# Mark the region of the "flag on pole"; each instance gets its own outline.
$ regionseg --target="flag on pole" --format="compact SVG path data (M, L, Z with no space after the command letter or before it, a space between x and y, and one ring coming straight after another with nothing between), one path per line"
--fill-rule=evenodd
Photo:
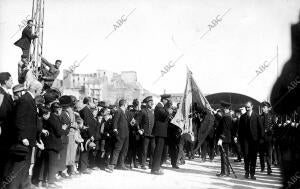
M192 141L196 140L198 145L197 146L201 145L209 133L213 126L214 122L213 110L205 97L199 88L194 79L191 72L187 67L187 75L186 84L183 97L181 100L179 108L175 116L170 122L182 129L182 134L187 133L191 135ZM193 109L197 106L201 111L205 113L205 115L199 130L195 130L195 125L193 128L193 119L198 119L193 116Z

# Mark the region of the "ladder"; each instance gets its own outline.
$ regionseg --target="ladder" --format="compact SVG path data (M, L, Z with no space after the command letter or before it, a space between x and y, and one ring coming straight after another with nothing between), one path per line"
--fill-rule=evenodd
M43 38L44 18L44 0L33 0L32 9L32 18L34 26L33 27L33 32L38 35L38 38L35 38L32 43L30 49L30 59L33 74L37 79L39 75L39 69L38 69L41 65L41 56L43 52Z

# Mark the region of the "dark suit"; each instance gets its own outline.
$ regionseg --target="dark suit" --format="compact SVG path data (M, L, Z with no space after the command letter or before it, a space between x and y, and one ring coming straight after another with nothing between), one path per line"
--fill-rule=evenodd
M155 142L156 146L155 146L153 162L152 169L151 171L153 172L155 171L159 171L161 163L162 155L164 148L165 144L165 140L167 136L168 123L169 119L169 115L168 111L164 108L163 104L161 102L157 104L154 111L155 122L152 134L155 136Z
M141 112L135 109L131 109L133 110L128 111L129 129L129 144L127 156L126 160L129 165L131 166L132 162L135 168L136 166L137 168L136 159L138 155L140 162L142 161L141 158L141 153L137 153L141 150L137 150L141 148L141 138L139 134L138 135L139 126L136 122L134 125L129 124L132 119L135 119L136 121L138 114Z
M66 131L62 129L62 125L61 120L59 116L52 113L51 114L49 118L45 123L45 129L49 131L49 136L45 137L44 144L46 149L42 152L44 156L45 160L46 174L48 177L48 182L50 183L54 182L56 173L61 167L58 163L62 161L58 159L58 157L61 151L64 147L63 146L63 142L61 138L64 135L66 135Z
M84 125L88 127L88 133L89 137L92 137L92 135L95 139L97 132L97 127L98 127L100 123L95 119L90 109L86 106L81 110L79 111L80 115L84 122Z
M3 96L3 100L1 105L0 103L0 125L2 132L0 136L0 151L2 155L0 163L0 180L2 177L2 172L4 169L5 162L7 161L9 148L12 143L12 141L14 133L12 132L13 124L13 100L10 94L6 93L2 87L0 87L0 94L4 95Z
M35 102L35 101L29 93L28 91L27 93L23 95L20 99L19 103L16 105L14 117L15 124L17 131L17 137L18 141L22 141L24 139L28 139L29 143L31 147L35 146L36 139L38 131L38 121L37 108Z
M115 113L114 117L113 118L113 129L117 129L118 133L116 136L116 140L113 152L113 154L111 162L112 165L117 165L118 159L119 157L119 160L120 166L124 166L125 157L126 157L128 149L129 140L129 136L128 123L129 121L127 117L128 116L126 112L119 108Z
M152 136L152 132L154 124L154 115L153 110L147 109L149 108L143 108L137 118L137 123L144 132L142 138L142 145L143 143L142 152L142 166L144 167L146 162L148 150L149 143L150 145L150 158L149 167L153 166L152 165L153 157L155 146L155 140L153 134Z
M91 110L86 106L84 108L79 111L79 113L84 122L84 125L88 127L88 129L87 130L83 130L82 135L85 143L89 138L94 137L95 140L97 137L97 128L98 128L100 124L94 117ZM84 151L80 153L80 160L79 166L81 171L85 171L90 165L95 166L95 160L93 156L92 151Z
M233 142L233 149L234 151L237 155L237 161L240 161L242 157L242 153L241 148L240 141L238 140L237 142ZM234 139L236 137L239 139L238 134L239 130L240 120L240 118L238 118L234 120L233 123L232 138Z
M171 164L174 168L175 167L177 166L177 162L179 153L179 146L181 134L180 129L179 127L171 123L169 123L168 132L168 136L167 141L169 149L169 153L171 158Z
M8 188L20 188L18 187L24 188L24 184L28 181L28 172L30 165L32 147L35 146L36 141L38 132L39 132L38 123L37 108L35 102L33 98L29 92L28 92L22 96L16 105L15 110L14 117L16 133L16 138L18 143L22 144L22 139L27 139L29 142L29 151L27 154L25 159L20 160L19 158L12 155L9 160L6 166L7 166L5 170L7 171L5 176L8 177L13 173L18 173L15 178L8 186Z
M221 174L230 174L229 164L224 162L226 162L225 156L225 154L228 158L229 146L231 142L232 136L233 122L231 117L229 114L225 114L221 119L218 129L219 136L217 136L218 139L222 139L222 146L224 150L224 152L223 152L221 147L219 147L220 149L219 148L221 155Z
M100 167L100 169L103 169L109 165L109 158L110 158L113 151L114 142L112 136L113 136L112 119L105 120L104 117L101 122L101 127L103 127L103 133L101 133L101 129L100 130L101 135L100 144L100 149L101 153L105 152L104 157L100 157L100 163L99 161Z
M29 56L29 52L31 41L32 40L38 37L36 36L38 35L33 35L32 32L32 28L31 28L28 26L27 26L23 29L22 34L22 35L20 39L13 44L21 48L23 52L23 55L27 55L28 58Z
M59 116L54 114L55 113L51 113L49 118L46 122L45 120L45 129L49 131L49 136L45 137L44 143L46 151L47 150L52 150L58 152L63 148L63 143L61 139L62 136L66 134L66 131L62 129L62 124Z
M245 168L246 174L254 175L255 173L256 162L257 156L258 146L260 141L263 137L264 136L264 132L262 124L259 116L254 112L253 111L250 117L246 113L242 115L240 119L239 136L244 155Z
M264 170L265 166L265 160L267 163L267 169L270 174L271 170L271 162L273 147L273 128L274 124L273 117L270 113L266 114L264 113L260 115L262 123L264 130L264 143L259 145L259 155L260 159L261 169Z

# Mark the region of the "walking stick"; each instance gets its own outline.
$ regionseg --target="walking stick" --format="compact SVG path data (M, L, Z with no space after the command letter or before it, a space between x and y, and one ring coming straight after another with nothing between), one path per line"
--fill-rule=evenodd
M226 153L225 152L225 151L222 145L220 145L221 149L221 151L223 154L225 158L225 160L229 166L235 178L237 178L237 177L229 161L229 159Z

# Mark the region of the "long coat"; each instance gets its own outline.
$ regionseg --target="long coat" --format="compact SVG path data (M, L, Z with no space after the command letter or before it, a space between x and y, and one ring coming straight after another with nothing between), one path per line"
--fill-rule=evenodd
M169 117L169 113L168 112L161 103L158 103L155 108L154 111L155 122L152 134L157 137L167 137L167 133Z
M49 119L44 122L45 124L45 129L49 131L49 136L45 137L44 143L45 147L45 149L50 150L52 150L58 152L62 150L63 146L62 139L61 141L61 136L65 135L66 133L66 131L62 129L62 123L59 116L52 113L51 112Z
M219 122L218 132L216 133L220 134L217 136L217 138L222 139L224 143L231 143L232 135L233 125L233 121L231 117L229 116L231 115L224 115L221 119L220 124Z
M33 35L32 32L32 28L31 28L28 26L27 26L23 29L22 34L22 35L20 39L13 44L15 45L21 48L21 49L25 49L28 50L30 48L31 40L35 39L36 37L37 39L37 35Z
M8 148L11 143L12 137L14 133L12 132L13 126L13 100L10 94L6 93L0 86L0 94L2 99L2 103L0 105L0 124L1 128L0 143L0 149L4 148Z
M90 109L86 106L84 108L79 111L80 115L84 122L84 126L85 125L88 127L87 132L88 136L84 135L82 136L85 138L89 138L93 136L95 139L97 136L97 128L98 128L100 124L94 117Z
M113 118L113 129L117 129L118 131L118 135L120 138L124 138L129 137L129 135L128 122L131 120L127 120L129 115L128 114L128 113L123 111L122 109L118 108L118 109L115 113L115 114Z
M240 119L239 136L241 140L242 141L251 139L250 140L257 142L264 137L264 130L260 117L254 112L253 111L250 117L250 133L248 133L247 124L247 113L243 114Z
M70 121L70 127L67 138L68 138L67 147L66 161L66 165L75 165L76 155L78 145L76 142L76 135L78 131L78 127L75 119L75 115L73 109L69 107L63 111L68 117Z
M138 125L141 127L139 128L144 130L144 135L147 136L152 136L152 132L154 125L154 115L153 110L147 109L149 108L143 108L139 114L138 113L137 119Z
M33 98L29 92L26 92L20 99L16 105L15 109L14 118L16 129L16 133L17 139L18 141L22 141L23 139L27 139L29 142L30 146L35 146L36 141L38 132L39 131L37 109L36 104Z

